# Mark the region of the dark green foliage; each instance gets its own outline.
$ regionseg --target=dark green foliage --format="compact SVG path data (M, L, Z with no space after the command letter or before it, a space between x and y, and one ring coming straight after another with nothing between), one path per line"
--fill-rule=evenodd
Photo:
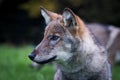
M118 26L119 28L120 24L119 22L120 20L120 0L51 0L53 1L47 0L18 0L20 1L12 0L2 0L0 3L0 42L11 42L16 44L27 43L39 43L42 38L45 25L43 17L40 14L40 6L42 6L49 10L56 12L62 13L64 9L65 8L67 7L71 9L86 22L96 22L101 23Z

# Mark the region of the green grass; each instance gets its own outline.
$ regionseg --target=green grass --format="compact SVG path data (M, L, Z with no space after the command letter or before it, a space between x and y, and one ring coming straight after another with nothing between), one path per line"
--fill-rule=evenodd
M113 80L120 80L120 65L116 65L117 66L114 66L112 71L113 75L112 73L113 77Z
M29 46L13 47L15 46L5 45L0 45L0 80L53 80L53 78L54 68L52 66L48 65L47 65L39 71L36 71L36 70L29 67L29 66L31 62L28 57L28 55L33 49L33 47Z
M29 65L31 62L28 57L28 55L33 49L33 47L28 45L29 46L23 46L17 47L9 45L2 44L1 46L0 44L0 80L53 80L54 68L53 66L49 65L45 65L40 71L36 71L36 70L29 67ZM113 80L120 80L120 66L114 66L113 71Z

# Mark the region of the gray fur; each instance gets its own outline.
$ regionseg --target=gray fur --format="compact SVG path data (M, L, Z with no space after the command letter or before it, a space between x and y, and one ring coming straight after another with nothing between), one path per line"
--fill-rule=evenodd
M85 51L78 51L78 46L77 49L75 48L71 48L76 50L73 50L72 51L73 56L66 62L57 62L58 70L55 75L56 77L57 75L57 78L59 77L59 79L58 79L54 78L54 80L111 80L111 72L110 65L107 61L107 53L102 46L98 49L100 50L95 50L95 52L93 53L82 53ZM92 63L94 59L93 57L97 57L96 53L97 54L101 54L97 56L102 57L103 57L103 61L105 62L99 61L98 62L102 64L98 66L100 66L101 67L97 67L93 66L98 64L97 63L93 65L89 64ZM76 43L70 39L69 38L67 42L71 44L72 46L72 47L77 45L77 47L80 42L78 43L77 41ZM83 54L87 54L85 55L83 57ZM96 58L95 58L96 60L98 59Z

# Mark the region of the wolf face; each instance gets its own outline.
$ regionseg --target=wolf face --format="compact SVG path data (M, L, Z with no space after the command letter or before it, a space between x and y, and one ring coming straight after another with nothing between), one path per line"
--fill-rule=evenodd
M41 63L45 63L51 61L49 60L65 61L69 60L74 54L72 53L75 52L77 50L78 46L79 45L81 40L82 40L83 32L83 27L82 27L84 25L82 21L78 21L81 23L79 24L77 24L78 20L76 15L69 9L65 9L62 15L57 14L46 10L47 9L41 8L41 13L45 19L47 25L45 29L44 36L44 37L40 44L38 44L38 45L30 55L29 54L30 59L31 59L36 62ZM81 27L79 27L77 26L81 26Z
M54 60L59 62L63 61L62 62L70 61L74 55L81 55L80 59L83 60L85 55L86 57L87 53L93 53L95 49L96 51L97 46L93 44L95 43L94 42L91 36L89 31L85 26L82 20L69 9L67 8L64 10L62 15L57 14L49 11L43 8L41 8L41 13L42 15L45 19L47 25L45 29L44 36L44 37L40 44L38 44L38 45L29 56L30 59L38 63L45 63Z

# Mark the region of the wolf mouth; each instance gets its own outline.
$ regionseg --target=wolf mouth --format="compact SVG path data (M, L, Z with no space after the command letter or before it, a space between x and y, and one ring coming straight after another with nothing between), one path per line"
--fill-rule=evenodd
M45 60L37 61L34 60L34 62L38 63L39 64L46 64L46 63L54 61L57 56L54 56Z

